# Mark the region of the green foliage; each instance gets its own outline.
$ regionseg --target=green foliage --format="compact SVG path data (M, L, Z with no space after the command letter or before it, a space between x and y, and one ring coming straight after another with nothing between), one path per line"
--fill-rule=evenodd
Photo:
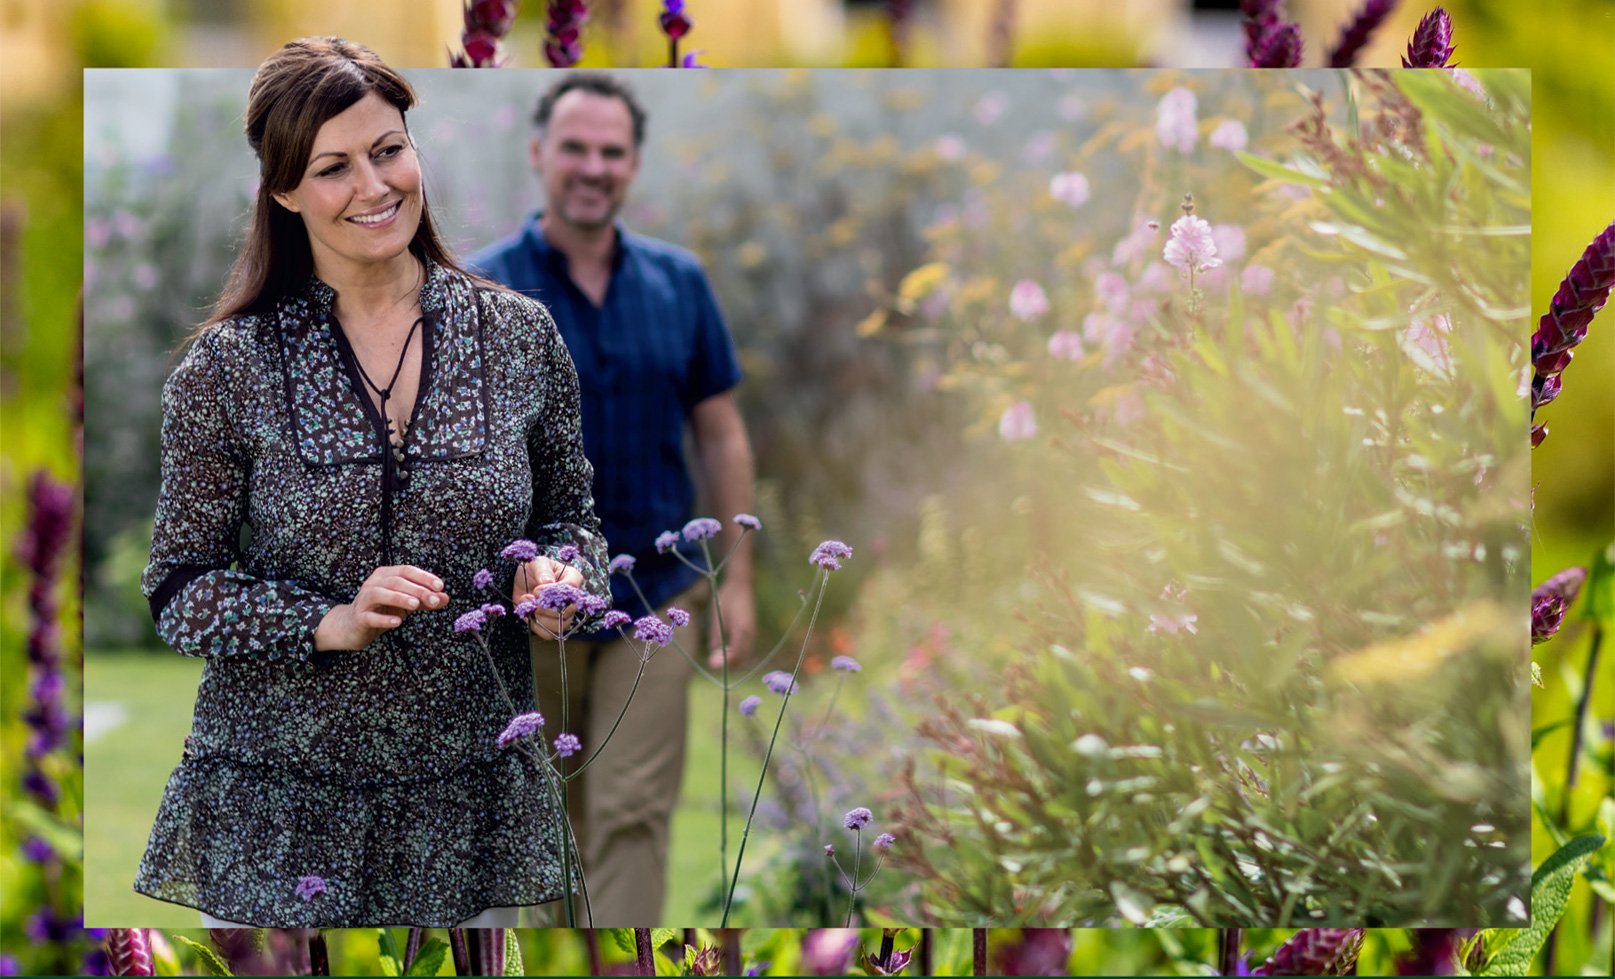
M998 521L953 499L949 515L995 545L966 559L977 600L1020 609L1020 655L951 657L957 687L998 692L955 697L922 727L938 777L913 783L904 829L919 845L897 857L924 882L924 910L940 923L1145 923L1162 914L1186 913L1201 925L1505 920L1508 902L1525 894L1529 839L1520 804L1529 752L1517 627L1502 611L1525 582L1523 409L1516 392L1524 351L1528 130L1519 78L1486 76L1487 102L1438 75L1404 89L1384 74L1334 75L1353 105L1362 138L1343 139L1331 96L1303 91L1290 133L1253 133L1252 181L1215 160L1182 160L1142 138L1117 140L1119 153L1139 155L1137 214L1172 221L1162 170L1194 191L1197 213L1214 222L1254 194L1246 251L1283 270L1269 293L1246 292L1230 273L1149 295L1147 258L1084 260L1110 250L1082 240L1058 249L1063 215L1014 208L1014 187L984 189L993 225L935 238L932 260L949 266L948 381L994 417L1013 398L1033 406L1039 435L1016 446L972 445L989 494L1014 503ZM1017 275L1051 283L1052 319L1064 324L1105 302L1093 280L1117 271L1152 304L1123 337L1071 364L1042 355L1049 324L1004 315L1001 297ZM1235 112L1241 92L1201 92L1203 113ZM1012 563L1029 558L1037 588ZM929 611L962 597L944 588ZM1269 114L1283 99L1258 90ZM999 575L1014 587L981 588Z
M1606 838L1599 836L1583 836L1572 840L1541 865L1533 875L1531 885L1531 924L1525 929L1496 929L1483 934L1486 962L1479 974L1491 976L1523 976L1529 974L1530 966L1564 913L1577 873L1590 857L1604 845Z
M194 954L197 966L207 975L216 976L233 976L232 972L214 950L203 944L182 935L173 935L175 940Z
M436 976L449 956L450 948L446 942L435 938L428 938L423 941L414 961L404 975L409 976Z

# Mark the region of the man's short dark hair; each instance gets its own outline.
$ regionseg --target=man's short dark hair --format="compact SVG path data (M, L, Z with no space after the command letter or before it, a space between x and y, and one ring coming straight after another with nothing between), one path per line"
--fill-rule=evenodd
M631 87L624 81L608 73L595 71L580 71L567 74L541 95L533 116L533 122L541 132L546 129L556 104L563 95L576 90L621 100L627 108L632 120L633 136L636 149L642 146L646 128L646 113L637 100Z

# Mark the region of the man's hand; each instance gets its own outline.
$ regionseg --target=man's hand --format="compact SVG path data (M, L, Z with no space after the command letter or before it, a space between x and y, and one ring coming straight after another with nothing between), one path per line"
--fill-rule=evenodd
M545 556L540 556L518 567L513 584L512 599L513 605L534 597L550 585L565 584L581 589L584 584L584 577L578 569ZM529 628L534 634L547 639L557 639L564 633L576 611L576 605L569 605L559 612L541 608L536 610L529 619Z
M756 613L754 597L749 576L730 575L719 586L718 601L722 611L723 633L720 637L717 618L712 616L708 624L709 668L717 671L723 668L723 651L721 640L727 637L729 666L733 669L747 663L752 657L756 636Z

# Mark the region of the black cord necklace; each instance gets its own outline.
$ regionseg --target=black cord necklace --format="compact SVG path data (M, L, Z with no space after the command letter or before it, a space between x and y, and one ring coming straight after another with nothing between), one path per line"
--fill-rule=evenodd
M395 432L393 422L387 411L388 401L397 382L407 357L410 344L416 332L422 325L423 317L417 317L406 336L398 361L386 387L379 386L370 377L358 357L354 356L353 360L363 381L379 397L381 416L385 424L394 459L401 463L404 457L403 441L408 431L408 419L402 421L403 432Z

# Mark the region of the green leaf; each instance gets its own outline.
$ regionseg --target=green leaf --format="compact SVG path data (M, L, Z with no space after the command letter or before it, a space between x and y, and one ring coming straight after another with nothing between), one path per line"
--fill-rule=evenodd
M631 956L638 956L632 928L609 928L602 929L620 950Z
M1577 873L1582 864L1604 844L1604 836L1587 835L1573 839L1544 862L1533 875L1531 886L1531 920L1528 927L1514 931L1512 936L1502 937L1495 952L1480 974L1490 976L1527 976L1533 960L1564 912Z
M1596 622L1606 629L1615 628L1615 543L1611 543L1594 557L1590 564L1588 576L1582 587L1582 599L1579 618Z
M441 939L431 938L423 942L414 961L405 972L404 976L433 976L437 975L449 953L449 946Z
M503 975L508 976L522 976L526 975L517 935L516 929L505 929L505 967Z
M378 935L379 961L382 976L397 977L402 975L402 963L396 946L389 929L381 928Z
M1531 736L1531 745L1533 753L1541 740L1554 731L1572 724L1571 718L1564 718L1533 729ZM1532 662L1534 682L1541 685L1535 678L1539 677L1540 666Z
M678 929L668 928L657 928L651 930L651 949L658 949L678 939L680 933Z
M207 975L218 976L232 976L233 974L228 967L211 948L183 936L175 934L173 938L188 947L196 954L199 966Z
M1257 157L1247 153L1240 152L1235 154L1238 159L1248 167L1262 176L1311 187L1321 187L1326 185L1326 181L1320 177L1309 175L1300 171L1291 169L1275 162Z

